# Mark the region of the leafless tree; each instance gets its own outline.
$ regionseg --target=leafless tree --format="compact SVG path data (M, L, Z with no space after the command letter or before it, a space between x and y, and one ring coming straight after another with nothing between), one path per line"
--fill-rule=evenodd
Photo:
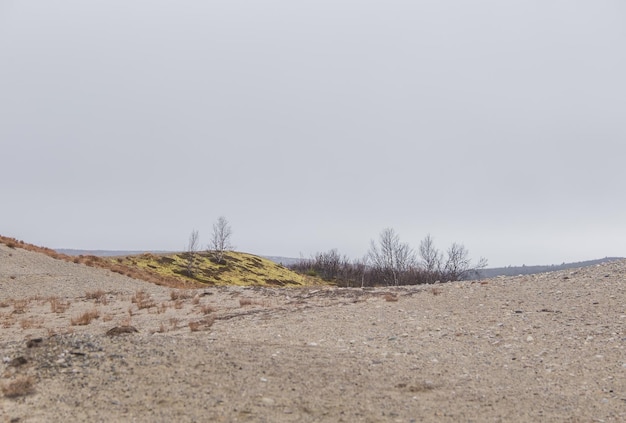
M471 264L468 250L461 244L453 243L447 251L447 258L443 270L444 277L446 281L453 281L465 279L472 273L476 273L487 266L487 259L482 258L474 265Z
M223 263L225 260L225 253L234 248L231 243L230 240L232 236L232 230L230 225L225 217L222 216L218 218L217 222L213 224L213 231L209 247L210 252L218 263Z
M433 239L429 233L421 242L419 248L419 252L421 260L421 265L423 272L424 283L434 283L439 277L441 272L442 260L442 255L440 251L436 249Z
M195 272L195 255L198 250L199 246L199 234L198 230L194 229L191 233L189 237L188 243L185 254L186 266L186 271L189 277L193 277Z
M416 266L416 259L415 254L409 244L401 242L398 234L391 228L386 228L381 232L378 243L373 240L371 242L370 249L367 256L374 270L380 274L386 284L400 285L401 277L412 268Z

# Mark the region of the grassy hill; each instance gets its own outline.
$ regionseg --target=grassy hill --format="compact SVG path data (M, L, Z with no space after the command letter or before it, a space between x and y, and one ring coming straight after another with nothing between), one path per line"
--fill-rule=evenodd
M301 286L321 283L321 280L302 276L276 263L262 257L240 252L226 252L222 263L217 263L209 252L199 252L191 256L187 253L161 254L144 254L112 258L108 259L126 267L133 267L158 274L167 278L175 278L194 283L200 283L206 285L243 285L266 286Z

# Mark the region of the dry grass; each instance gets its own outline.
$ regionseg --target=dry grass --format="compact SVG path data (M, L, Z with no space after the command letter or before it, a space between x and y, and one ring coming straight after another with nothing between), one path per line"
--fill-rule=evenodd
M51 311L54 313L64 313L70 306L70 301L63 301L58 297L50 297L48 300L50 304Z
M192 298L194 296L193 295L192 291L188 290L173 290L171 291L170 292L170 297L172 301Z
M200 306L200 311L205 315L212 313L216 311L216 308L208 304L207 304Z
M178 299L174 302L174 308L177 309L182 309L184 304L182 300Z
M14 315L10 313L5 313L7 314L0 314L0 323L3 328L8 328L12 326L16 321L15 317Z
M137 305L138 309L144 309L149 308L157 306L156 305L155 301L151 298L150 294L147 293L143 290L138 290L135 294L131 299L131 302Z
M437 287L434 287L430 289L431 294L435 296L440 295L443 291L442 289Z
M205 330L212 326L215 321L216 320L212 317L208 317L203 319L199 321L191 321L188 323L190 330L190 331L195 332L201 330Z
M91 323L95 319L100 318L100 313L97 309L93 309L90 311L84 312L84 313L70 320L72 326L78 326L87 325Z
M0 302L0 308L6 308L10 306L10 302L7 300L3 300L1 301Z
M10 398L15 398L28 395L34 393L34 387L35 383L34 379L30 376L19 376L14 380L5 385L2 386L2 391L5 397Z
M108 303L106 296L106 292L100 289L93 291L87 291L85 294L86 299L91 300L95 300L96 303L101 303L105 305Z
M13 300L13 313L16 314L21 314L25 313L26 309L27 308L29 304L29 300L25 299L20 299L22 300Z
M43 328L44 319L40 317L28 317L30 318L22 319L20 322L20 327L23 329Z
M397 295L389 293L386 293L383 297L385 301L390 302L397 302L398 300L398 299Z

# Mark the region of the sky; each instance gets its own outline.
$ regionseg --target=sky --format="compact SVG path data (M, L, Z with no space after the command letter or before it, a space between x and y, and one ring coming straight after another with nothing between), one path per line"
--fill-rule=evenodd
M415 249L428 233L442 251L453 242L463 243L474 259L485 257L491 266L549 264L626 255L626 2L619 0L429 0L265 0L183 0L32 1L0 0L0 234L51 248L131 250L184 250L191 230L198 229L203 247L209 242L213 223L222 215L230 221L235 249L257 254L302 257L334 248L353 258L361 258L382 230L390 226Z

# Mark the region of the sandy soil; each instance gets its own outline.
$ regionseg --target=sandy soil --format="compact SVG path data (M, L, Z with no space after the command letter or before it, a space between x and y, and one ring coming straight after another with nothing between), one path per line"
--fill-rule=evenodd
M311 289L211 288L188 292L161 287L107 272L0 245L0 387L0 422L99 421L335 422L508 421L626 422L626 261L563 272L426 286L379 289ZM138 332L106 335L113 328L130 326Z

